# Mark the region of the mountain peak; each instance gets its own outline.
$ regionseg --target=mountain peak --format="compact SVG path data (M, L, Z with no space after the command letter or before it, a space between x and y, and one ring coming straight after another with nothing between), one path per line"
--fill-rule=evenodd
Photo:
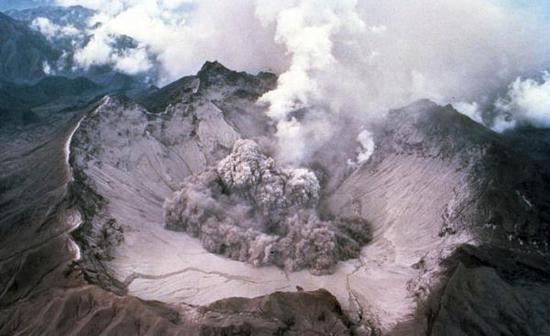
M212 61L206 61L201 68L199 72L199 74L204 73L210 73L214 72L216 73L227 72L231 72L231 70L230 70L216 60Z
M197 74L197 77L202 81L200 82L208 86L217 82L231 80L236 78L238 73L234 71L229 69L217 61L206 61Z

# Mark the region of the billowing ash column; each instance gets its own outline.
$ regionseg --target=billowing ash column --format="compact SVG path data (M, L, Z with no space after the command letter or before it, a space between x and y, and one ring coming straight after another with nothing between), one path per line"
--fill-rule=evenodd
M315 274L330 273L338 261L359 256L360 248L368 239L368 230L365 222L359 219L339 220L321 220L316 211L320 196L320 185L314 173L306 169L278 169L273 159L263 154L253 140L238 140L234 145L232 153L213 167L200 174L188 177L183 183L181 189L165 201L165 212L166 228L173 230L184 231L199 239L208 251L255 265L276 265L292 271L308 268Z

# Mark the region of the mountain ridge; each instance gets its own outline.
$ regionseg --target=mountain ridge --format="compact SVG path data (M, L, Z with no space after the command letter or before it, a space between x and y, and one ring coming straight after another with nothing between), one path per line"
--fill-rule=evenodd
M19 22L0 12L0 78L6 80L18 83L31 83L42 78L46 75L43 68L45 62L50 62L56 60L61 54L50 46L44 37L38 33L33 31L24 24Z

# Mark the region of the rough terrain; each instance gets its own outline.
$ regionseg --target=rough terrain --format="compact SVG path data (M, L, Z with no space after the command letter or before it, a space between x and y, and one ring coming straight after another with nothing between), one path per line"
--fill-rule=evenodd
M548 288L549 186L543 133L532 151L520 133L498 135L451 109L424 100L392 112L372 130L376 149L367 163L351 167L347 162L358 144L345 140L322 147L304 167L316 175L320 189L317 210L327 218L358 218L368 224L369 241L353 259L337 262L329 274L316 275L306 270L292 272L276 266L256 266L207 251L199 239L185 233L165 229L164 202L183 188L181 183L221 165L239 139L252 139L267 157L273 154L273 127L256 98L274 86L276 77L266 73L254 75L234 72L217 63L207 63L197 75L184 78L152 94L134 101L122 96L110 95L65 117L66 127L32 129L32 136L10 144L2 154L2 242L0 246L2 291L0 315L0 334L40 334L41 320L52 320L45 334L86 334L100 327L104 334L130 333L143 334L307 334L313 326L320 334L449 335L540 335L548 332ZM304 309L314 304L320 310ZM48 184L38 183L47 177Z

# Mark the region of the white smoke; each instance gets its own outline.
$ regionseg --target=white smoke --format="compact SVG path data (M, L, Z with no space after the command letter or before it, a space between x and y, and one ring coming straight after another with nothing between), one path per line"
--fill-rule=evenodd
M31 22L31 27L37 30L44 35L47 39L51 40L56 38L79 35L81 32L72 25L62 26L54 23L47 18L43 17L38 17Z
M269 104L267 115L277 122L277 135L281 141L282 158L290 162L299 162L303 157L307 141L311 143L310 138L302 129L302 124L290 114L304 108L322 108L317 106L323 99L316 73L329 72L331 67L336 66L337 60L333 54L334 45L333 40L338 34L351 35L362 32L365 26L355 10L356 0L334 1L308 0L281 2L267 5L262 2L258 1L257 14L264 25L274 24L276 28L275 33L275 42L284 44L290 59L290 66L288 70L281 74L278 79L278 87L262 96L259 101Z
M47 61L44 61L42 64L42 69L44 73L44 74L49 75L53 75L54 73L54 71L51 66Z
M190 0L160 0L156 1L138 0L56 0L59 5L81 5L97 10L98 14L90 20L88 33L93 36L93 43L89 43L80 50L76 62L84 67L94 64L110 64L114 62L110 55L116 54L112 41L115 36L129 36L137 42L142 50L146 49L154 56L156 64L160 65L159 85L166 84L183 76L195 73L208 60L217 60L230 68L254 72L263 71L281 72L287 64L283 62L284 50L273 42L273 31L263 27L255 16L253 1L241 0L230 1L208 0L197 2ZM152 63L136 62L143 67L129 67L137 71L147 71ZM135 57L143 57L141 53Z
M361 164L367 161L373 154L375 149L375 145L372 134L368 130L364 130L360 132L357 139L361 146L361 148L357 157L357 163Z
M457 102L459 103L454 103L452 104L455 109L462 114L468 117L474 121L483 125L482 112L478 103L476 102Z
M207 60L217 60L232 69L253 72L263 70L274 71L280 75L277 88L261 98L270 116L278 125L280 156L290 162L306 161L312 153L341 132L344 124L356 124L358 130L368 126L371 119L381 117L389 109L402 106L422 98L428 98L440 104L452 103L475 121L481 122L481 111L494 108L494 96L515 79L549 68L550 45L547 41L550 30L538 7L530 4L520 6L508 0L386 0L382 2L373 0L284 0L276 1L242 0L229 1L215 0L192 1L178 0L57 0L60 4L70 5L79 4L99 10L101 14L94 19L104 23L89 30L99 41L96 46L87 45L80 54L79 62L111 62L109 42L101 44L111 36L128 35L154 56L161 69L161 84L195 72ZM490 125L521 122L534 116L515 98L509 97ZM147 68L146 62L127 60L129 72ZM528 82L529 86L535 88L541 85ZM143 55L126 55L137 59ZM538 116L535 123L543 122Z
M359 2L309 1L301 2L287 1L282 4L269 6L262 2L257 11L262 21L276 25L275 41L284 44L291 62L288 70L281 75L277 89L265 95L261 100L269 103L269 115L278 122L281 157L294 162L306 159L314 151L342 131L340 124L361 124L383 115L387 110L405 105L419 99L428 98L440 104L452 103L476 122L482 123L482 112L496 92L520 74L544 68L548 61L549 44L544 42L550 31L535 12L511 6L503 1L464 0L459 2L447 0L440 1L420 0L416 1L389 0ZM298 121L293 116L295 111L305 107L310 108L318 127L314 127L309 120ZM319 44L314 51L306 48L315 43ZM314 39L308 35L318 29ZM275 14L265 16L264 12Z
M115 35L110 34L105 30L101 28L95 31L95 33L88 42L85 47L77 50L74 55L74 61L81 67L86 69L94 65L101 65L108 64L113 66L113 68L127 74L133 75L146 72L152 69L154 65L151 60L148 50L145 45L139 45L135 48L117 48L117 40Z
M513 83L509 85L507 95L498 99L495 104L495 108L499 113L492 128L497 131L501 132L514 127L519 124L527 124L532 126L546 128L550 127L550 72L543 72L541 80L529 79L522 80L521 78L517 78Z
M347 161L348 166L354 169L358 167L369 160L373 153L376 147L373 135L370 131L366 130L362 130L358 135L356 139L359 145L356 149L357 155L355 160L349 159Z

